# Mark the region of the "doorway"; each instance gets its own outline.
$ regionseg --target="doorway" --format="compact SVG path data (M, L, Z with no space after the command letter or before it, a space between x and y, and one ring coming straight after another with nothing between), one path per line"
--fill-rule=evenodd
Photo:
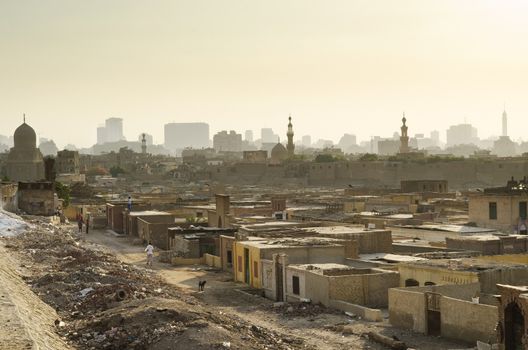
M519 307L516 303L511 303L506 307L505 312L505 350L523 350L522 338L524 331L524 318L521 311Z

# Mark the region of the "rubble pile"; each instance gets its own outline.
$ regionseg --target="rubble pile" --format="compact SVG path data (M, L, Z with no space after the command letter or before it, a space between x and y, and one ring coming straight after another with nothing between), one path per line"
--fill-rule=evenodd
M89 248L80 240L72 226L58 226L34 221L31 229L15 237L6 238L6 247L19 257L25 269L25 281L42 300L56 309L60 317L55 323L58 334L78 349L280 349L310 349L301 339L249 324L243 320L208 307L187 293L167 284L152 271L124 263L107 253Z
M301 317L309 317L316 316L320 314L329 314L334 313L339 314L340 312L336 310L327 308L323 305L318 304L314 304L310 302L289 303L281 302L277 302L271 305L266 304L261 306L264 310L274 312L279 314L284 317L292 318Z

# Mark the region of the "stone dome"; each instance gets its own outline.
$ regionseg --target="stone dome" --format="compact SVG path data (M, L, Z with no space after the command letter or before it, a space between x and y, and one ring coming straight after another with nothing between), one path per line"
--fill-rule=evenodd
M288 158L288 152L287 150L282 143L276 143L278 144L274 146L271 151L271 158L274 160L283 160L287 158Z
M27 149L32 148L30 149L36 148L36 134L33 128L24 122L24 123L17 128L14 133L14 147L17 148Z

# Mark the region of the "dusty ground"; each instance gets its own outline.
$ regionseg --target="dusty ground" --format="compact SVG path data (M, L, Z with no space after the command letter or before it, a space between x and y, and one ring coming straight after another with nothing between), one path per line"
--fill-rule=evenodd
M439 339L422 336L394 329L387 323L370 323L315 305L289 305L274 307L273 302L256 295L242 285L232 282L230 275L201 266L176 267L156 261L152 269L146 268L143 247L133 245L125 238L117 237L106 231L93 231L87 236L78 237L70 227L56 227L34 221L36 229L18 237L0 239L0 349L7 349L240 349L385 349L369 340L363 335L369 331L377 331L389 336L395 335L415 349L456 349L464 346ZM205 292L197 292L198 280L207 280Z
M309 346L318 349L386 349L381 346L371 342L363 335L370 331L378 331L389 336L395 335L402 340L410 347L416 349L457 349L466 348L463 344L451 342L439 338L427 337L417 334L392 328L388 322L380 323L371 323L348 317L341 312L337 312L320 307L314 310L313 306L296 306L292 312L288 312L288 307L273 308L273 302L251 293L249 289L240 284L234 283L230 274L211 269L205 266L176 267L156 261L152 269L162 276L167 282L188 291L199 300L212 307L220 313L239 317L254 325L264 328L272 329L301 338ZM96 231L85 237L87 242L94 244L93 249L103 249L114 254L124 261L144 267L146 260L142 247L132 245L126 238L118 237L106 231ZM207 280L205 293L197 293L198 280ZM347 334L343 334L337 325L347 325Z

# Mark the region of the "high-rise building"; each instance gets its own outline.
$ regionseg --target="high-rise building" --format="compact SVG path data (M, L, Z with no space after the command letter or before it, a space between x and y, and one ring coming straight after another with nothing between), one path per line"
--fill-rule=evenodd
M276 138L274 133L272 129L270 128L262 128L261 131L261 142L264 143L275 143L277 142L277 138Z
M306 135L302 136L301 142L304 147L311 147L312 143L311 136L309 135Z
M102 144L112 142L117 142L125 139L123 133L123 120L120 118L107 118L104 126L99 126L97 129L97 144Z
M253 131L251 130L246 130L245 133L245 141L249 142L253 142Z
M440 142L440 132L438 130L434 130L430 132L430 138L435 142L435 146L439 146Z
M229 133L224 130L214 135L213 140L213 148L218 152L224 151L225 152L242 152L242 135L236 133L233 129Z
M165 147L171 151L181 150L188 147L195 148L205 148L209 147L209 125L206 123L197 122L199 123L169 123L164 126L164 141Z
M124 140L123 129L123 120L120 118L108 118L105 122L105 128L106 142L115 142L119 141Z
M446 133L447 146L452 146L466 144L476 144L479 142L477 129L470 124L464 123L466 124L462 124L450 126Z
M98 127L97 128L97 144L102 144L106 143L106 127L104 126L100 126Z

